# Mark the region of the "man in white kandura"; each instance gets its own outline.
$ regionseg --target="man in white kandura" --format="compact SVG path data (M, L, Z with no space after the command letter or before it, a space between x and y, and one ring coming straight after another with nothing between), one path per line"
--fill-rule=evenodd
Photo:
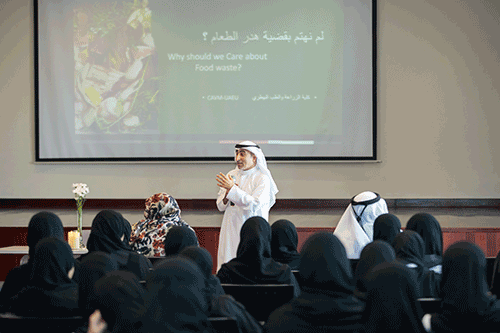
M216 176L217 184L220 188L216 203L219 211L224 211L224 215L220 231L217 261L217 272L223 263L225 263L236 257L237 248L240 241L240 231L245 221L249 218L255 216L260 216L268 220L270 208L274 205L276 196L278 189L267 166L266 159L260 147L253 142L249 141L243 141L235 146L235 156L236 168L232 170L226 175L220 173Z
M369 243L373 241L373 227L375 219L380 215L388 213L387 202L375 192L365 191L352 198L349 205L340 219L334 231L334 235L338 237L345 247L348 259L359 259L362 249Z

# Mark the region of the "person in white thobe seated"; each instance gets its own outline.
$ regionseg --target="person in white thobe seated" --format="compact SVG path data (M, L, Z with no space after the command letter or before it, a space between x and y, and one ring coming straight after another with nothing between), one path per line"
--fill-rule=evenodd
M369 243L373 241L373 226L376 218L380 215L388 212L386 201L375 192L365 191L353 197L349 205L340 219L338 224L334 231L334 235L340 239L345 248L349 259L359 259L362 249Z
M244 222L251 217L260 216L268 220L270 208L274 205L278 189L268 168L264 154L258 145L251 141L243 141L235 146L235 156L236 168L226 174L220 173L216 176L217 184L220 188L216 202L219 211L224 212L220 233L217 261L217 272L221 265L236 257L237 248L240 241L240 231Z

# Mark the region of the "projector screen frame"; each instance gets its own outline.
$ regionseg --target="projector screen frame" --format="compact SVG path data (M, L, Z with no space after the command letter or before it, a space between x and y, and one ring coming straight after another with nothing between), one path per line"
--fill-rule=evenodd
M130 157L68 158L47 158L41 156L40 121L40 89L39 72L40 68L39 59L39 33L38 0L33 0L34 18L34 90L35 96L34 100L35 122L35 163L47 163L51 164L66 163L147 163L201 163L210 162L214 163L227 162L233 162L234 158L228 149L228 156L212 157L201 157L197 156L183 157L144 157L134 158ZM378 125L377 118L377 37L378 32L377 27L378 23L377 19L378 13L377 4L377 0L370 0L372 8L371 17L371 24L372 34L371 38L372 72L372 90L371 94L372 98L372 131L371 135L372 145L372 151L371 156L311 156L307 157L301 156L286 157L274 156L266 156L266 159L271 162L283 163L306 162L316 163L355 162L369 162L380 163L377 154L377 140L378 142L377 129Z

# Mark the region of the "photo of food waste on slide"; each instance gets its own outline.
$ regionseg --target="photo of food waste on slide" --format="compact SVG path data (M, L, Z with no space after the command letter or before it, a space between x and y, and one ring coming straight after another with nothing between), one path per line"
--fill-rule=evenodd
M155 46L151 31L151 11L147 5L147 1L137 1L123 2L119 1L112 3L97 3L84 5L74 9L75 92L75 130L77 134L97 133L128 133L157 128L156 117L157 113L158 83L155 76L157 64Z

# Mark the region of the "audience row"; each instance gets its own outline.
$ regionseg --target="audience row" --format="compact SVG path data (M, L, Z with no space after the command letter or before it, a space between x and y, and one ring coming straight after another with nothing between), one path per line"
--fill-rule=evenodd
M216 275L212 275L213 263L211 254L199 245L195 232L185 223L165 225L175 217L180 222L180 210L171 196L151 198L146 219L151 233L154 220L159 227L154 236L134 237L134 231L145 230L146 223L132 226L116 211L104 210L95 215L87 245L89 253L76 259L65 240L61 221L54 213L42 212L34 215L28 226L29 262L11 270L0 292L0 311L25 316L80 316L90 319L90 326L84 325L77 332L102 332L103 328L94 326L102 318L110 332L212 332L209 316L224 316L236 318L241 332L407 332L455 332L472 325L481 331L492 332L500 322L500 304L486 283L486 260L483 252L476 245L466 242L451 244L443 255L443 237L438 221L431 214L421 213L412 216L403 232L399 219L394 215L387 213L378 216L373 224L373 240L363 248L354 272L342 241L331 233L316 233L309 237L298 252L298 233L291 221L279 220L271 225L261 217L251 217L243 225L236 258L223 265ZM293 300L274 310L262 326L246 310L244 306L225 293L221 284L289 284L295 287ZM440 312L431 314L424 314L417 300L422 297L438 297L442 299ZM153 266L145 253L165 257ZM138 238L142 245L135 247Z

